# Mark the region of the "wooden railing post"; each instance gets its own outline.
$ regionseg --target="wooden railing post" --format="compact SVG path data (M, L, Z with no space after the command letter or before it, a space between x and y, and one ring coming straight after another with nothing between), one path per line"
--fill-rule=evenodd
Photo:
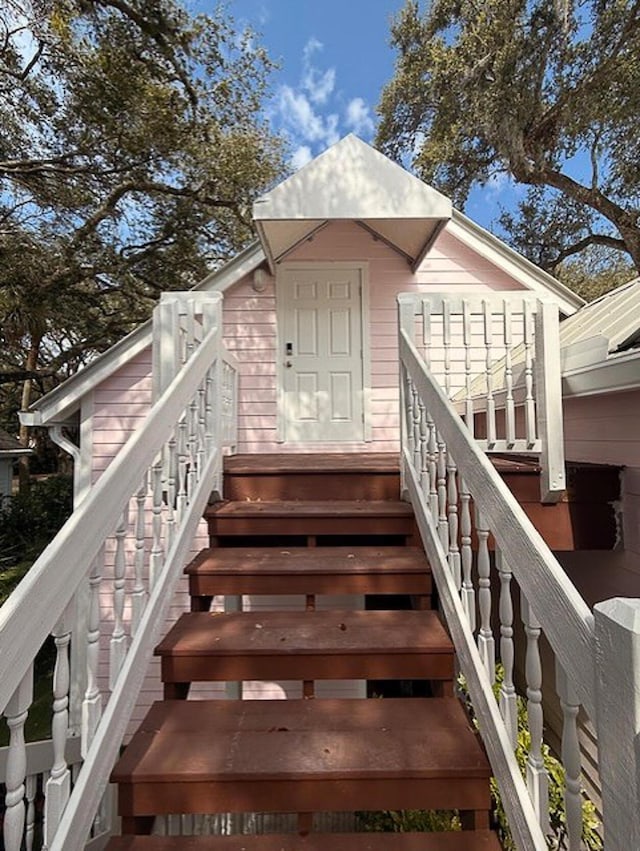
M557 502L566 486L564 460L563 419L560 360L559 323L558 308L556 303L538 302L535 323L535 365L537 431L541 442L541 499L542 503Z
M602 789L605 846L608 851L626 851L633 848L640 848L640 775L639 750L640 722L640 599L615 598L595 605L595 617L596 695L599 766Z

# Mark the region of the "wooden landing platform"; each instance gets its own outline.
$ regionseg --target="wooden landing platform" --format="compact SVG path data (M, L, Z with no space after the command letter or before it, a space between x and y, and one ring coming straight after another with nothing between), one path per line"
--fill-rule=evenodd
M112 782L119 783L119 812L122 817L169 813L257 812L281 812L284 800L293 812L341 811L430 808L485 812L490 808L489 783L490 769L483 751L459 701L454 698L366 700L348 699L265 701L168 701L154 704L112 773Z
M147 836L143 837L128 836L110 839L106 851L329 851L409 851L502 851L495 833L488 831L465 831L452 833L420 833L410 834L388 833L310 834L306 836L290 835L172 837Z

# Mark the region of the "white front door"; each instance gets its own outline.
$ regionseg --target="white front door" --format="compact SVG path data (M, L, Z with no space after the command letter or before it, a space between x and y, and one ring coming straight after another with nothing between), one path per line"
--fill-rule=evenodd
M282 369L282 415L284 440L288 442L325 442L359 441L364 440L362 330L362 293L361 270L352 268L287 268L280 271L277 285L280 321L279 340Z

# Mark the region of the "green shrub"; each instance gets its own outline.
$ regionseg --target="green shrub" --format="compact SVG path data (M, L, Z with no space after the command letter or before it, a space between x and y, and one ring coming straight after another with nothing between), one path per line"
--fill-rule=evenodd
M564 795L565 785L565 771L563 765L552 753L548 745L544 743L542 749L544 765L548 775L550 836L546 839L550 849L566 848L567 839L566 814ZM590 851L600 851L603 847L602 841L597 831L600 826L593 803L583 793L582 810L582 839L584 847ZM526 701L518 695L517 699L518 739L515 754L522 776L526 777L526 767L531 741L527 723ZM512 837L496 780L491 778L491 789L494 806L494 815L499 835L504 851L518 851ZM497 700L504 677L504 668L499 664L496 670L495 695ZM459 684L472 716L473 712L464 678L460 675Z
M384 811L358 812L358 823L361 829L366 832L392 832L396 833L413 832L427 832L458 831L462 829L458 813L454 811L411 810L390 811Z

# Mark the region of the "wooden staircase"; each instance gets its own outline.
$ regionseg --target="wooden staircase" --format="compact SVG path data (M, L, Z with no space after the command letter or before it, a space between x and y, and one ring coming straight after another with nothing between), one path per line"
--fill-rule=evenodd
M499 851L496 835L489 829L489 766L477 736L452 688L455 671L453 647L438 616L431 608L431 579L423 551L417 548L412 510L399 500L398 462L385 456L314 458L281 462L268 459L259 471L245 460L232 459L224 488L231 500L213 505L206 512L212 544L187 567L193 611L182 616L158 647L166 699L153 706L113 771L112 780L118 784L123 836L110 840L109 851L183 849L286 851L332 847L341 850ZM312 832L313 813L398 809L458 809L464 831L439 834L325 834ZM150 836L156 814L219 812L298 813L298 835L170 837ZM304 698L284 700L187 700L192 681L301 680ZM370 699L313 697L317 680L421 680L424 697ZM217 595L304 595L302 610L210 613L211 599ZM376 595L376 610L317 610L316 595ZM399 595L414 608L391 610Z

